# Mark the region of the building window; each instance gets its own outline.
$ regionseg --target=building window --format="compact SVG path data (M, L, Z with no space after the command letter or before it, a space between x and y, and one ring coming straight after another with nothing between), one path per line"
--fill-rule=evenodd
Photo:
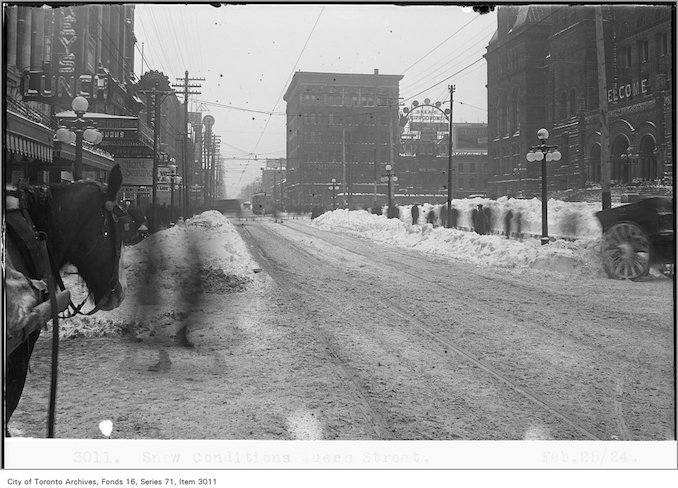
M644 26L646 22L646 16L645 14L641 14L638 19L637 22L637 27L640 28Z
M632 48L630 47L622 47L620 51L621 57L621 66L624 68L630 68L632 64Z
M646 39L638 42L639 57L639 61L642 63L647 62L649 58L649 49L648 42Z
M567 101L568 103L566 91L561 92L560 101L560 108L559 119L563 119L567 117L568 116L567 109Z
M569 112L568 115L574 115L577 113L576 100L576 90L572 89L570 92L569 108Z
M663 56L669 54L669 48L668 33L664 32L657 35L657 52L659 56Z

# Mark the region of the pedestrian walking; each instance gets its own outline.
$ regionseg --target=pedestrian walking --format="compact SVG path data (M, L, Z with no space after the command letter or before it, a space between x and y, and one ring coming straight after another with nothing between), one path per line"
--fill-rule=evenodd
M447 225L447 204L443 204L440 208L440 218L441 226L446 227Z
M432 207L428 212L426 220L427 220L427 223L429 223L433 225L434 227L436 226L434 209Z
M451 207L450 212L449 218L450 228L457 228L458 217L459 213L457 209L455 207Z
M417 225L419 216L419 208L417 203L414 203L411 209L412 225Z
M522 213L519 211L517 211L514 216L515 226L516 231L515 233L517 237L521 240L522 240L522 233L521 229L522 225Z
M513 220L513 213L510 208L506 213L504 219L504 231L507 239L510 239L512 222Z
M494 223L493 217L494 218L493 212L491 208L487 206L483 206L483 211L485 218L485 234L492 234L492 230L494 227L493 223Z
M486 220L486 214L482 204L478 204L476 209L473 210L472 215L472 219L475 232L480 235L485 235L487 231Z

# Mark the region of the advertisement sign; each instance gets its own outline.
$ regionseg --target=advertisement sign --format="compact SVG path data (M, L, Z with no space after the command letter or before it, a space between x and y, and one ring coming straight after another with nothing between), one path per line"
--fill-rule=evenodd
M152 175L153 173L153 158L116 158L116 161L120 166L123 178L123 183L126 185L146 185L151 186L153 181Z
M481 125L482 126L468 127L455 127L455 134L456 136L455 147L459 149L483 149L487 148L487 126Z
M425 130L444 131L448 129L449 123L445 115L435 107L423 105L425 106L418 106L409 113L410 130Z

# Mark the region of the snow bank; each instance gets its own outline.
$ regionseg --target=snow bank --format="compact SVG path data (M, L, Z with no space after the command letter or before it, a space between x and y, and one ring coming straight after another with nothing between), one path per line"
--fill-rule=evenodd
M482 266L540 269L549 272L571 273L591 277L606 277L599 255L599 249L602 232L594 213L599 210L599 206L586 203L570 203L551 200L549 204L549 234L578 238L574 240L557 239L549 245L542 246L539 239L527 238L520 240L499 235L480 235L468 231L438 227L425 223L428 212L433 211L438 216L440 205L421 205L418 225L411 225L410 206L400 207L400 219L390 219L363 211L350 211L343 209L328 212L313 220L311 225L327 230L343 232L368 239L381 244L397 247L414 249L431 254L449 257ZM541 202L537 200L519 200L507 199L491 200L477 199L453 200L453 205L460 211L459 226L471 228L470 212L480 203L491 208L495 216L492 227L495 232L503 231L503 218L509 207L515 214L518 210L523 216L522 232L541 234Z
M259 286L259 279L255 280L253 269L260 268L248 251L244 242L231 222L218 211L208 211L189 219L183 224L155 233L134 246L126 246L123 250L122 264L125 268L127 283L127 296L120 307L109 312L100 311L90 317L77 316L60 322L60 337L90 337L124 332L137 325L139 320L154 320L153 313L149 314L145 309L154 306L162 310L163 315L171 318L180 317L205 295L215 295L235 292ZM66 286L73 293L73 302L78 303L87 295L86 286L76 274L69 274L64 279ZM84 306L84 312L92 308L90 304Z

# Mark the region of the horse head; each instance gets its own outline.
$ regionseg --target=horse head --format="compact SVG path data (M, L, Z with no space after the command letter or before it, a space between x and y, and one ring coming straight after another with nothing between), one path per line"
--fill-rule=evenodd
M48 243L58 268L69 262L76 266L94 299L96 306L102 310L111 310L119 306L124 298L126 287L122 254L123 227L129 218L124 209L117 204L117 195L122 183L122 174L118 164L111 171L107 186L93 181L79 181L73 184L50 185L51 200L48 225Z

